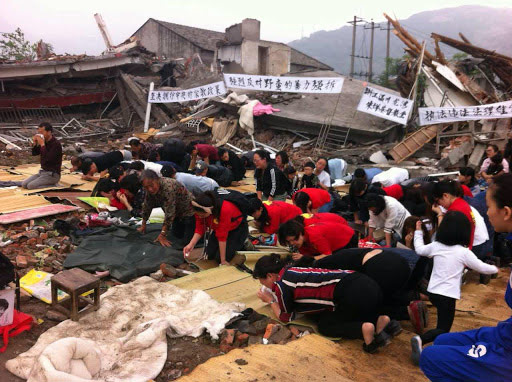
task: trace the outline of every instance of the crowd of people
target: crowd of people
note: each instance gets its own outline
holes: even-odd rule
[[[199,142],[185,143],[175,137],[158,146],[130,137],[130,150],[120,150],[107,153],[87,152],[71,159],[73,170],[82,172],[85,179],[98,179],[93,195],[108,197],[112,205],[142,219],[139,231],[144,232],[152,210],[161,206],[165,216],[157,242],[164,246],[179,245],[186,260],[197,246],[203,246],[203,256],[222,265],[238,264],[244,260],[236,254],[254,242],[290,247],[291,256],[284,258],[276,254],[260,257],[252,274],[263,285],[257,296],[269,305],[282,322],[289,322],[298,314],[307,314],[317,323],[319,332],[330,337],[362,338],[364,351],[375,354],[402,331],[399,321],[410,320],[417,334],[411,340],[411,358],[432,381],[512,380],[512,367],[507,362],[512,356],[512,318],[493,328],[482,328],[462,333],[450,333],[455,317],[456,301],[461,298],[461,286],[469,269],[480,273],[480,283],[488,283],[500,267],[510,262],[510,255],[501,245],[512,230],[512,181],[507,159],[491,144],[479,172],[467,167],[460,169],[458,179],[410,178],[406,169],[396,168],[385,171],[376,168],[359,168],[346,177],[346,163],[341,159],[314,158],[295,167],[284,150],[272,156],[265,150],[256,150],[239,156],[231,150]],[[25,188],[46,187],[59,181],[63,150],[52,134],[51,125],[42,123],[34,140],[34,155],[41,154],[41,172],[22,183]],[[256,192],[249,195],[224,187],[239,185],[249,167],[254,169]],[[430,301],[437,311],[437,323],[434,329],[426,331],[428,313],[425,301]],[[349,194],[341,198],[331,185],[342,177],[350,182]],[[512,307],[512,278],[506,293],[506,303]],[[249,233],[248,219],[252,221],[261,238]]]

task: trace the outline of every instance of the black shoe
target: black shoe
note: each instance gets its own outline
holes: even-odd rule
[[[383,347],[391,343],[391,338],[389,334],[387,334],[383,329],[383,331],[376,335],[375,334],[374,341],[378,347]]]
[[[392,337],[396,337],[398,335],[402,332],[402,328],[400,324],[397,320],[391,320],[386,326],[383,331]]]
[[[485,285],[489,284],[490,281],[492,277],[492,275],[484,274],[480,274],[480,284],[485,284]]]
[[[365,343],[363,343],[363,350],[368,353],[372,354],[376,353],[379,347],[379,344],[378,346],[375,340],[368,345]]]

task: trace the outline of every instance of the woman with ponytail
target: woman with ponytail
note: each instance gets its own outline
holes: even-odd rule
[[[246,219],[240,210],[234,203],[227,200],[221,200],[215,191],[208,191],[198,195],[192,203],[193,208],[195,212],[196,224],[195,232],[191,240],[188,245],[184,247],[183,252],[186,259],[201,238],[205,235],[205,254],[208,259],[215,259],[222,265],[230,265],[229,263],[234,257],[237,251],[243,250],[245,241],[248,236],[248,225]]]

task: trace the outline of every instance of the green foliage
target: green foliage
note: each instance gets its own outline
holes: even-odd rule
[[[392,57],[386,59],[386,70],[379,75],[376,80],[375,83],[384,87],[397,90],[396,83],[388,78],[394,76],[398,75],[398,70],[401,62],[409,56],[406,55],[400,58],[390,58]]]
[[[32,60],[36,58],[37,52],[37,43],[32,43],[26,40],[24,34],[20,28],[17,28],[13,33],[0,33],[0,60]],[[48,53],[53,53],[53,46],[50,44],[46,44],[48,49]]]
[[[455,53],[452,57],[452,61],[461,61],[469,57],[467,53],[461,52],[457,53]]]

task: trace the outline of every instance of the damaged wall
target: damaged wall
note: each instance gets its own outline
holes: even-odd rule
[[[241,66],[244,74],[263,75],[272,75],[277,76],[290,72],[291,48],[284,44],[265,41],[244,40],[241,44],[236,44],[224,45],[218,49],[218,58],[224,66],[226,73],[239,73],[239,66]],[[236,68],[236,71],[231,70]]]
[[[158,56],[165,56],[170,59],[185,58],[192,57],[195,53],[199,53],[204,63],[209,64],[214,60],[214,52],[202,49],[192,43],[188,40],[169,29],[158,23],[154,19],[150,19],[133,35],[140,40],[143,46],[150,51],[154,52]]]

